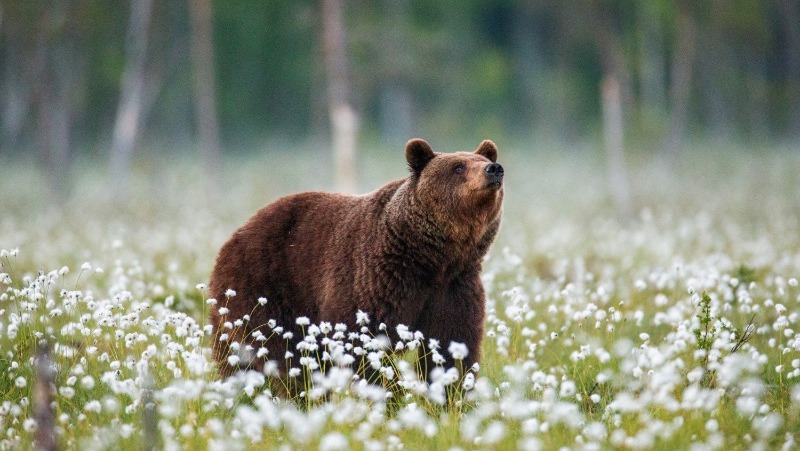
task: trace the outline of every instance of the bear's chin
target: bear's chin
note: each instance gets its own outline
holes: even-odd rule
[[[461,211],[471,211],[470,221],[474,220],[484,214],[489,214],[489,216],[495,216],[499,210],[503,197],[502,183],[498,185],[494,184],[485,185],[485,187],[475,190],[468,203],[469,206],[463,208]]]

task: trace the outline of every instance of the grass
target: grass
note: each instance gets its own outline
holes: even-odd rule
[[[488,308],[483,356],[477,379],[467,394],[441,398],[437,390],[450,390],[462,381],[420,381],[417,361],[430,347],[426,337],[415,342],[416,352],[375,354],[387,376],[383,388],[361,386],[346,370],[305,382],[305,394],[294,401],[270,398],[267,380],[252,372],[217,382],[210,356],[204,287],[219,246],[255,209],[287,193],[331,186],[326,157],[312,148],[228,161],[218,186],[212,186],[198,165],[176,158],[159,164],[144,160],[134,175],[129,201],[116,205],[97,167],[79,163],[71,174],[75,189],[68,196],[53,196],[36,168],[12,164],[0,168],[0,274],[0,315],[0,448],[29,448],[37,432],[34,357],[38,342],[48,342],[55,365],[53,409],[58,441],[64,448],[141,448],[148,439],[162,448],[247,448],[272,447],[335,449],[560,448],[792,448],[800,438],[800,287],[800,202],[799,149],[694,149],[673,160],[642,152],[631,157],[631,179],[637,216],[622,220],[612,210],[601,160],[593,151],[500,150],[508,178],[503,228],[483,268]],[[364,192],[406,174],[402,151],[367,152],[361,159]],[[380,353],[375,337],[335,339],[334,331],[316,334],[317,349],[304,354],[323,365],[322,352],[347,343]]]

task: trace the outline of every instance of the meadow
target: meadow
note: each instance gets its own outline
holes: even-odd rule
[[[262,374],[244,371],[225,381],[217,380],[211,357],[206,284],[219,246],[258,208],[288,193],[332,186],[328,155],[312,148],[272,149],[228,161],[218,179],[205,175],[200,164],[168,154],[138,161],[127,201],[115,202],[105,173],[87,161],[78,162],[69,174],[72,191],[67,195],[48,188],[45,175],[30,164],[4,162],[0,175],[0,449],[29,449],[43,426],[35,408],[40,404],[35,358],[40,342],[50,347],[53,421],[58,445],[68,449],[352,449],[796,449],[800,437],[800,147],[733,147],[702,144],[673,158],[644,150],[628,155],[635,214],[629,218],[618,216],[610,199],[602,155],[590,146],[570,148],[546,144],[506,149],[499,142],[507,179],[503,227],[484,264],[487,318],[482,361],[476,378],[443,370],[425,379],[416,364],[422,352],[459,353],[459,347],[407,331],[401,343],[328,324],[308,325],[304,349],[296,351],[294,377],[303,378],[306,390],[291,401],[272,396],[274,381]],[[360,158],[361,186],[365,192],[406,174],[402,149],[368,151]],[[357,378],[348,363],[364,356],[383,378],[375,384]],[[330,368],[324,374],[314,370],[322,363]]]

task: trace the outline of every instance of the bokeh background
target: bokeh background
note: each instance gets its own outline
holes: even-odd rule
[[[326,162],[325,186],[357,192],[375,187],[358,176],[370,171],[358,156],[379,149],[395,161],[409,137],[424,137],[442,151],[469,150],[486,137],[525,155],[573,151],[600,155],[623,182],[630,157],[643,152],[676,156],[687,149],[742,147],[753,152],[794,144],[800,133],[800,8],[797,0],[594,0],[568,3],[541,1],[296,0],[256,1],[137,1],[57,0],[30,2],[0,1],[0,165],[26,163],[45,170],[42,182],[61,197],[75,184],[69,169],[87,165],[104,175],[123,199],[129,171],[150,171],[177,156],[202,162],[211,181],[223,174],[222,162],[244,155],[309,152]]]
[[[572,2],[447,0],[0,0],[0,394],[0,449],[33,449],[38,437],[52,437],[65,449],[249,449],[454,449],[796,449],[800,439],[800,6],[799,0],[585,0]],[[445,414],[429,386],[417,384],[413,352],[384,361],[401,369],[383,383],[403,391],[365,391],[347,374],[331,387],[315,378],[314,395],[288,402],[271,400],[263,378],[251,371],[222,384],[211,361],[207,282],[219,248],[257,208],[291,192],[322,189],[365,193],[407,173],[403,146],[412,137],[426,138],[437,151],[472,150],[487,137],[497,142],[505,172],[503,225],[482,267],[487,312],[480,374],[467,402]],[[32,357],[40,343],[49,342],[57,369],[50,384],[42,357]]]

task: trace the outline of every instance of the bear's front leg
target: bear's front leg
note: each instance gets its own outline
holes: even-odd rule
[[[415,329],[420,330],[426,338],[438,340],[440,347],[439,352],[445,363],[435,361],[430,350],[426,353],[425,377],[429,376],[431,371],[437,366],[446,368],[455,367],[460,368],[460,376],[464,376],[480,358],[485,311],[485,294],[479,275],[479,271],[475,270],[466,276],[456,277],[445,290],[436,297],[422,310],[420,318],[415,325]],[[456,361],[449,351],[451,342],[466,345],[467,355]]]

